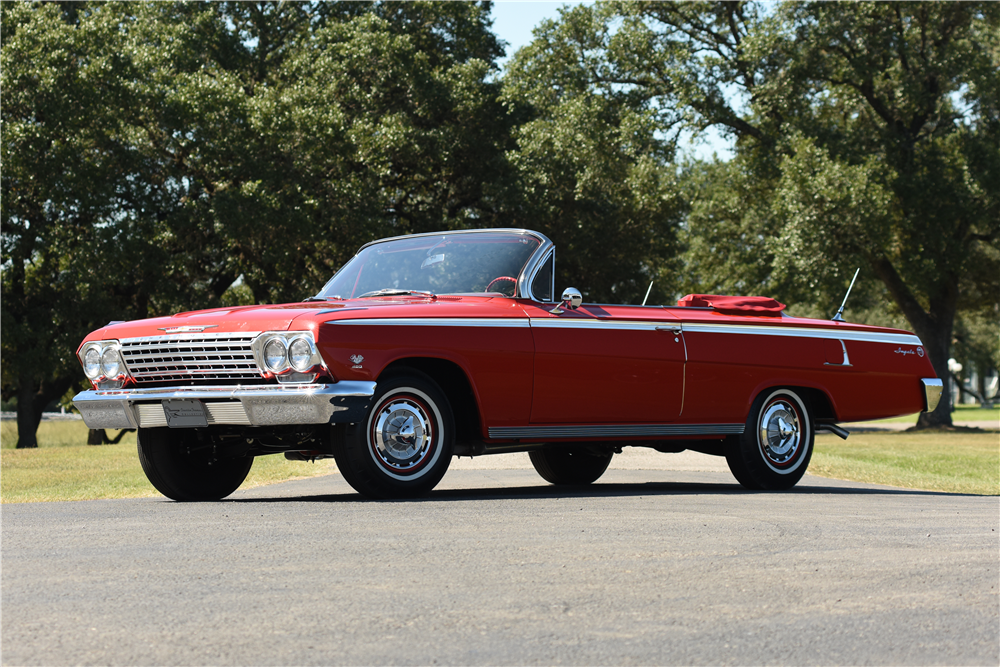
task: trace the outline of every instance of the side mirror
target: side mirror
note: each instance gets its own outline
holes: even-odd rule
[[[562,308],[563,306],[571,310],[579,308],[582,304],[582,294],[576,288],[568,287],[563,292],[561,298],[561,302],[549,312],[553,314],[560,314],[564,312]]]

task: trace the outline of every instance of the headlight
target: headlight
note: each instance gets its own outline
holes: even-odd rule
[[[86,351],[84,355],[84,370],[88,378],[93,379],[97,378],[101,372],[101,354],[99,348],[95,346],[91,346]]]
[[[105,377],[111,379],[118,378],[120,366],[120,358],[116,349],[110,346],[105,348],[100,358],[101,369]],[[89,358],[90,351],[87,353]]]
[[[268,341],[264,348],[264,358],[267,368],[273,372],[277,373],[283,371],[288,367],[287,358],[287,352],[284,340],[276,337]]]
[[[310,343],[305,337],[298,337],[292,341],[288,349],[288,358],[293,369],[300,372],[307,372],[312,366],[312,359],[313,351]]]

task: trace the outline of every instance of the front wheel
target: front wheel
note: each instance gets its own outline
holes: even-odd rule
[[[216,458],[211,445],[199,442],[197,437],[192,431],[164,428],[139,428],[137,434],[137,446],[140,463],[150,483],[164,496],[177,501],[204,501],[219,500],[233,493],[245,480],[253,464],[253,458],[249,456],[225,458]]]
[[[529,457],[534,467],[541,477],[552,484],[561,485],[587,485],[595,481],[606,471],[613,457],[613,452],[595,452],[578,449],[560,449],[531,450]]]
[[[446,397],[430,378],[420,373],[414,372],[379,381],[370,407],[363,421],[346,427],[344,437],[334,449],[336,463],[345,480],[362,495],[375,499],[416,497],[427,493],[437,485],[449,466],[454,446],[454,418]]]
[[[761,490],[785,490],[791,488],[802,478],[810,462],[814,441],[814,434],[810,415],[806,404],[796,392],[787,388],[762,392],[753,403],[742,435],[727,440],[725,448],[727,462],[735,478],[746,488]]]

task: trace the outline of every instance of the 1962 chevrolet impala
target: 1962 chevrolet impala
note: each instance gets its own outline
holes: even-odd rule
[[[816,430],[848,435],[836,422],[874,419],[934,409],[942,389],[918,337],[905,331],[787,316],[783,305],[769,298],[689,295],[673,307],[583,304],[579,291],[569,288],[554,300],[555,247],[545,236],[528,230],[497,229],[415,235],[369,243],[333,277],[318,295],[294,304],[225,308],[109,325],[88,335],[77,352],[93,388],[73,399],[89,428],[138,428],[138,458],[153,487],[174,500],[214,500],[230,495],[244,480],[256,456],[278,453],[299,461],[332,456],[345,479],[360,493],[373,498],[408,497],[429,492],[445,474],[452,456],[527,451],[538,474],[553,484],[589,484],[601,476],[622,446],[644,446],[664,452],[691,450],[725,457],[736,479],[747,488],[775,490],[793,487],[807,470]]]

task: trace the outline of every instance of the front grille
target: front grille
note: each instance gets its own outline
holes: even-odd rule
[[[170,382],[174,383],[197,384],[259,383],[264,381],[254,359],[251,344],[259,332],[225,334],[221,333],[172,335],[126,339],[120,341],[122,357],[129,372],[138,385]]]

